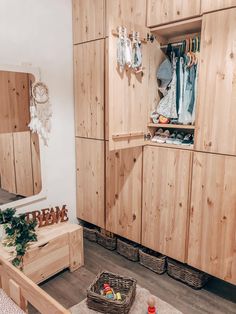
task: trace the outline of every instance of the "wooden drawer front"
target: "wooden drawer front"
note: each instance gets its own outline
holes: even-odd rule
[[[24,273],[32,280],[37,283],[41,282],[60,271],[69,266],[69,254],[68,233],[58,237],[37,247],[32,248],[26,254],[24,258]]]
[[[183,19],[187,19],[196,16],[200,15],[200,0],[187,0],[189,1],[183,0],[148,0],[147,17],[147,26],[150,27],[158,25],[172,22]]]
[[[105,0],[73,0],[73,38],[74,44],[76,44],[101,38],[105,37],[104,36],[105,4]]]
[[[207,12],[218,10],[225,9],[235,6],[236,6],[236,0],[201,0],[201,13],[203,14]]]

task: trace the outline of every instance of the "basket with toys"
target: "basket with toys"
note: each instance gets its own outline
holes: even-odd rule
[[[96,278],[92,285],[88,288],[87,293],[87,304],[89,308],[102,313],[117,314],[128,314],[131,307],[135,298],[136,292],[136,280],[132,278],[114,274],[106,271],[102,271]]]

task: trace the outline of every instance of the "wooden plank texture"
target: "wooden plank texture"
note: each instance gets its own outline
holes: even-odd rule
[[[116,53],[117,37],[110,34],[109,41],[109,67],[108,71],[109,78],[108,95],[109,117],[109,150],[115,150],[143,145],[144,141],[143,135],[128,138],[114,139],[112,135],[138,133],[142,134],[147,132],[147,124],[149,120],[150,111],[156,103],[157,97],[157,86],[156,79],[153,79],[156,72],[156,69],[163,59],[163,54],[156,43],[153,44],[149,42],[142,45],[143,65],[143,76],[141,73],[137,74],[131,73],[130,69],[128,70],[120,71],[117,62]],[[137,25],[134,29],[140,32],[140,36],[145,37],[148,31],[145,27],[141,27]],[[129,28],[129,22],[125,24]]]
[[[31,144],[30,131],[25,132],[21,132],[13,133],[14,152],[15,160],[16,185],[16,193],[23,196],[30,196],[34,194],[33,177],[32,165],[31,152]]]
[[[190,182],[191,160],[191,152],[187,151],[164,148],[150,147],[148,146],[144,148],[144,159],[143,196],[142,225],[142,244],[147,247],[180,261],[184,262],[186,255],[186,247],[188,223],[189,187]]]
[[[9,262],[0,257],[0,279],[4,284],[3,288],[6,293],[11,297],[11,293],[16,293],[16,289],[19,289],[18,293],[20,294],[21,300],[20,304],[23,310],[25,310],[25,305],[27,301],[33,305],[40,313],[45,314],[50,313],[65,314],[69,314],[70,312],[66,310],[66,309],[50,296],[28,278],[19,270],[16,268]],[[14,282],[14,288],[12,287]],[[18,298],[19,301],[19,295]]]
[[[12,72],[0,71],[0,91],[1,89],[0,98],[0,119],[1,123],[0,128],[0,133],[7,133],[12,132],[27,131],[30,118],[29,109],[29,103],[30,105],[29,96],[29,79],[27,73],[22,73]]]
[[[104,222],[105,218],[104,207],[105,207],[104,200],[104,184],[105,176],[104,178],[105,168],[105,151],[104,142],[99,140],[95,140],[79,138],[76,138],[77,171],[77,217],[81,219],[101,227],[104,228]]]
[[[31,133],[31,157],[32,161],[33,181],[33,191],[34,195],[38,194],[41,190],[42,188],[41,169],[40,155],[39,138],[37,133]]]
[[[202,0],[201,3],[201,13],[203,14],[207,12],[223,9],[229,8],[235,6],[236,6],[236,0]]]
[[[111,0],[106,1],[106,20],[107,24],[106,28],[107,36],[110,35],[109,33],[112,29],[108,26],[114,24],[113,22],[114,20],[117,24],[116,26],[124,24],[124,26],[127,21],[132,25],[138,24],[137,23],[137,22],[141,25],[145,26],[146,24],[146,0],[128,0],[130,1],[124,0]]]
[[[236,39],[236,8],[235,8],[207,14],[203,16],[203,26],[201,40],[201,61],[199,75],[199,89],[196,124],[195,146],[196,150],[233,155],[236,155],[236,126],[235,122],[236,116],[236,108],[235,104],[236,100]]]
[[[147,26],[150,27],[162,24],[170,23],[179,20],[184,19],[188,19],[192,17],[200,15],[200,10],[201,0],[192,0],[188,1],[184,0],[148,0],[147,11]]]
[[[192,187],[190,222],[188,257],[188,264],[193,266],[221,279],[236,284],[236,254],[235,250],[236,242],[236,179],[235,175],[236,171],[236,157],[201,153],[194,153]]]
[[[140,244],[141,238],[141,200],[142,178],[142,148],[133,148],[122,150],[109,152],[108,142],[106,148],[106,230],[110,231],[114,233],[134,241]]]
[[[84,265],[84,256],[83,237],[83,230],[81,226],[76,229],[77,230],[72,230],[68,233],[69,241],[69,257],[70,271],[72,272]]]
[[[73,38],[74,44],[76,44],[101,38],[105,37],[104,36],[105,12],[105,0],[73,0]]]
[[[16,189],[15,168],[14,151],[13,138],[13,134],[11,133],[3,133],[1,134],[0,135],[0,166],[1,184],[1,188],[11,193],[16,193]]]
[[[104,65],[105,55],[104,57],[105,49],[105,40],[101,40],[95,41],[76,46],[74,46],[74,76],[75,98],[75,110],[76,132],[76,136],[100,139],[104,139],[104,78],[105,72]]]

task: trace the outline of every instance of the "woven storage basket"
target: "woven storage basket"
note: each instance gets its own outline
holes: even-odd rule
[[[181,263],[169,258],[167,258],[167,271],[168,275],[186,284],[195,289],[200,289],[206,284],[210,277],[209,275],[196,269],[189,266]]]
[[[161,274],[165,273],[165,272],[167,268],[167,257],[161,254],[154,251],[150,250],[146,248],[143,248],[139,250],[139,252],[140,264],[153,271],[156,273]]]
[[[98,232],[96,228],[89,228],[84,226],[83,229],[83,234],[84,238],[85,238],[92,242],[97,242],[97,232]]]
[[[87,304],[89,308],[102,313],[111,314],[128,314],[131,307],[135,298],[136,292],[136,280],[131,278],[122,276],[108,272],[104,271],[97,276],[95,280],[92,284],[87,291]],[[100,294],[100,291],[103,290],[103,283],[108,283],[115,293],[120,292],[122,299],[123,300],[119,301],[108,299]]]
[[[117,238],[117,252],[121,255],[132,261],[136,262],[139,261],[139,250],[140,246],[137,244],[131,241],[124,239]]]
[[[116,248],[117,242],[117,238],[115,237],[112,238],[105,235],[99,232],[97,234],[97,243],[106,248],[110,250],[115,250]]]

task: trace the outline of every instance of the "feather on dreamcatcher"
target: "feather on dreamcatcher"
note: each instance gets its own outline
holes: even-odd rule
[[[32,131],[33,133],[36,132],[40,135],[43,140],[45,145],[47,145],[49,139],[49,135],[51,128],[51,118],[52,114],[51,105],[49,102],[49,94],[48,87],[43,82],[39,81],[34,83],[33,82],[31,89],[31,95],[30,112],[31,120],[28,126]]]

